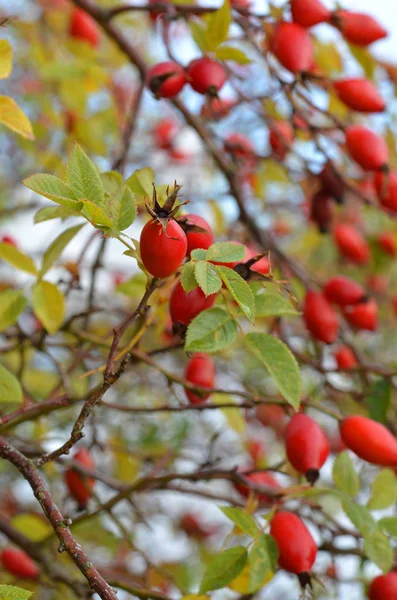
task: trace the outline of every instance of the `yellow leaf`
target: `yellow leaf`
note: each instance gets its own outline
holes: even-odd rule
[[[11,525],[18,531],[22,533],[34,542],[39,542],[45,539],[52,531],[51,526],[39,515],[32,513],[26,513],[15,516],[11,521]]]
[[[2,39],[4,40],[0,40],[0,79],[6,78],[10,75],[12,68],[12,49],[10,44],[8,40]]]
[[[65,298],[59,289],[52,283],[45,281],[41,281],[33,287],[32,300],[32,304],[34,313],[40,320],[47,331],[51,334],[56,333],[62,324],[65,316]]]
[[[232,408],[226,408],[222,410],[227,421],[229,426],[230,427],[240,434],[244,432],[246,423],[244,419],[240,409],[236,407],[236,409]],[[213,403],[218,405],[227,404],[234,402],[231,396],[227,394],[213,394],[212,399]]]
[[[250,566],[248,562],[242,572],[230,583],[228,587],[234,591],[240,594],[248,594],[250,591],[249,587],[250,585]],[[269,570],[264,576],[263,583],[262,581],[261,588],[265,585],[273,578],[274,574]]]
[[[2,123],[18,134],[33,141],[34,137],[31,122],[14,100],[6,96],[0,96],[0,123]]]

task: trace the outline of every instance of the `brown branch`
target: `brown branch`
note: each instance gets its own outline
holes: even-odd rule
[[[44,481],[32,463],[26,457],[13,447],[9,443],[6,439],[0,437],[0,455],[3,459],[7,460],[16,467],[29,484],[44,513],[54,530],[60,542],[59,552],[66,551],[89,583],[91,588],[104,600],[117,600],[117,596],[113,590],[103,578],[91,562],[86,554],[73,536],[69,528],[69,522],[65,519],[57,506],[51,496]]]

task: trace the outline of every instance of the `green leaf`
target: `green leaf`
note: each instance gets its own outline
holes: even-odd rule
[[[16,322],[19,316],[24,310],[28,301],[24,296],[22,291],[18,290],[6,290],[0,293],[0,331],[3,331]]]
[[[251,549],[249,556],[250,577],[249,578],[249,592],[252,593],[257,591],[262,587],[264,579],[268,574],[271,575],[276,569],[276,565],[278,557],[278,549],[275,541],[270,535],[262,534],[254,543]]]
[[[152,168],[148,167],[136,170],[126,181],[126,184],[137,199],[142,199],[146,197],[152,197],[153,191],[153,185],[155,181],[155,174]]]
[[[380,529],[389,535],[393,537],[397,538],[397,517],[384,517],[378,521],[378,525]]]
[[[353,524],[357,529],[364,537],[375,531],[376,531],[376,522],[367,508],[354,502],[349,500],[348,498],[343,498],[342,505],[344,510],[346,514]]]
[[[103,208],[96,205],[89,200],[82,200],[83,208],[82,213],[93,226],[99,229],[103,229],[106,231],[113,229],[113,222],[108,215],[104,212]]]
[[[52,266],[58,259],[62,253],[65,248],[85,224],[83,223],[70,228],[61,233],[50,245],[45,252],[43,258],[42,266],[40,272],[40,276],[43,276]]]
[[[147,278],[141,271],[133,277],[121,283],[117,286],[116,291],[130,297],[135,298],[141,298],[145,292],[146,286]]]
[[[186,293],[193,291],[196,287],[197,289],[198,284],[195,277],[195,262],[189,261],[183,266],[181,274],[181,284]]]
[[[196,249],[191,252],[191,259],[194,260],[198,261],[201,260],[206,260],[206,257],[207,251],[203,249]]]
[[[352,461],[348,453],[345,451],[339,454],[334,461],[332,474],[336,486],[340,491],[344,492],[353,498],[358,493],[360,486],[360,482]]]
[[[65,298],[59,289],[52,283],[45,281],[41,281],[34,286],[32,296],[32,305],[34,313],[40,320],[47,331],[51,334],[56,333],[62,324],[65,316]]]
[[[7,96],[0,96],[0,122],[20,136],[30,140],[35,140],[31,123],[29,119],[15,101],[11,98]]]
[[[123,190],[119,198],[116,206],[117,208],[117,218],[115,223],[115,227],[120,231],[127,229],[135,220],[137,215],[137,210],[135,198],[129,187],[124,186]]]
[[[110,171],[102,173],[100,176],[105,192],[110,195],[115,195],[119,193],[123,187],[123,177],[119,172],[115,171]]]
[[[221,279],[218,274],[217,269],[210,263],[206,261],[198,261],[195,265],[194,272],[196,280],[204,294],[208,296],[217,292],[221,289],[222,283]]]
[[[189,352],[203,352],[212,353],[220,351],[230,346],[236,339],[238,331],[236,322],[230,315],[220,308],[215,307],[201,312],[190,324],[187,330],[185,345],[185,350]]]
[[[58,218],[63,219],[73,216],[79,215],[78,211],[70,210],[62,206],[50,206],[41,208],[37,211],[34,217],[34,222],[35,224]],[[80,208],[82,203],[79,203]]]
[[[396,476],[391,469],[383,469],[378,474],[372,484],[371,489],[371,496],[366,506],[371,510],[380,510],[385,509],[392,505],[394,505],[397,499],[397,483]]]
[[[26,178],[23,182],[24,185],[38,194],[51,200],[62,206],[71,210],[79,211],[81,207],[78,196],[74,192],[70,186],[57,177],[49,174],[36,174]]]
[[[237,273],[234,270],[227,267],[216,267],[224,283],[234,299],[238,304],[248,319],[253,323],[255,319],[255,300],[251,289],[246,281]]]
[[[248,333],[245,338],[247,344],[252,353],[264,364],[275,381],[280,392],[291,405],[297,409],[300,404],[302,392],[302,380],[297,361],[287,346],[278,339],[270,335],[261,333]]]
[[[219,507],[226,517],[234,523],[243,532],[248,535],[252,537],[256,537],[259,531],[258,527],[254,519],[248,512],[244,510],[239,508],[229,507]]]
[[[209,45],[208,50],[213,51],[222,43],[227,40],[230,26],[232,19],[231,5],[229,0],[225,0],[222,6],[216,11],[210,14],[206,17],[207,27],[206,37]]]
[[[23,399],[23,394],[21,386],[17,378],[11,373],[2,365],[0,363],[0,403],[16,403],[20,404]]]
[[[390,381],[386,379],[381,379],[374,382],[370,387],[369,394],[367,398],[367,403],[369,410],[369,417],[381,423],[386,423],[387,415],[391,401],[392,386]]]
[[[32,542],[41,542],[50,535],[53,530],[46,520],[39,515],[34,513],[21,513],[11,519],[11,524],[15,529],[29,538]]]
[[[237,546],[224,551],[212,559],[205,572],[201,583],[199,593],[202,594],[208,591],[225,587],[229,583],[236,577],[237,577],[244,567],[247,561],[247,552],[245,548],[241,546]]]
[[[0,258],[16,268],[23,271],[33,275],[37,275],[37,270],[33,260],[18,249],[13,246],[9,244],[4,243],[0,243]]]
[[[216,58],[223,61],[230,60],[242,65],[249,64],[253,61],[240,49],[236,48],[232,46],[221,46],[216,49],[215,54]]]
[[[389,540],[386,535],[379,531],[375,531],[364,537],[364,551],[368,558],[374,562],[384,573],[387,573],[391,568],[393,564],[393,550]]]
[[[8,40],[4,39],[0,39],[0,79],[8,78],[11,72],[12,68],[12,61],[13,55],[12,48]]]
[[[103,184],[98,170],[80,146],[76,143],[69,159],[67,169],[68,182],[79,200],[85,199],[91,201],[94,205],[103,206],[105,198]]]
[[[235,244],[231,242],[217,242],[210,246],[207,251],[204,258],[208,261],[223,263],[241,262],[246,259],[246,249],[244,245],[240,244]]]
[[[0,596],[1,600],[27,600],[31,597],[33,592],[14,586],[8,585],[0,585]]]
[[[260,294],[255,296],[256,316],[259,317],[284,316],[296,316],[300,314],[281,294],[271,294],[264,292],[266,293]]]

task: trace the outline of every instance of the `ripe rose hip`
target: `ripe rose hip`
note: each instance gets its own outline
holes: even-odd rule
[[[365,292],[361,285],[354,281],[344,276],[337,276],[330,279],[324,287],[323,292],[326,297],[329,301],[338,305],[343,306],[355,304],[361,301],[365,298]]]
[[[340,346],[335,352],[335,357],[337,364],[338,368],[342,370],[348,370],[353,368],[357,366],[357,361],[355,356],[353,352],[350,347],[346,346]]]
[[[350,416],[343,420],[339,426],[342,439],[347,448],[354,452],[358,457],[372,464],[385,467],[392,466],[397,466],[397,440],[385,426],[369,418],[361,416]]]
[[[321,182],[323,192],[324,192],[332,196],[338,203],[342,203],[345,190],[345,185],[343,180],[332,164],[333,163],[327,162],[324,166],[322,170],[319,174],[319,178]]]
[[[186,81],[184,70],[182,66],[173,61],[168,61],[159,63],[150,68],[147,74],[147,85],[157,99],[164,98],[173,98],[177,96],[185,85]]]
[[[178,127],[176,123],[173,119],[166,118],[159,121],[154,127],[152,131],[154,142],[157,148],[162,149],[169,149],[172,145],[172,143],[177,132]]]
[[[215,60],[205,56],[204,57],[191,61],[187,68],[187,78],[192,88],[197,92],[203,94],[207,94],[211,96],[216,96],[225,83],[227,78],[227,74],[222,64]]]
[[[235,101],[231,99],[224,99],[217,97],[210,97],[203,105],[200,113],[202,117],[208,120],[216,120],[221,119],[229,115],[231,110],[235,104]]]
[[[272,38],[270,48],[282,66],[293,73],[310,71],[314,60],[314,51],[312,41],[309,35],[305,29],[296,23],[280,22],[277,26]]]
[[[18,245],[15,239],[11,236],[7,235],[3,235],[0,239],[0,243],[2,243],[15,247],[16,249]]]
[[[327,233],[333,218],[333,197],[326,191],[321,189],[312,196],[310,207],[310,218],[317,226],[320,233]]]
[[[369,600],[394,600],[397,596],[397,572],[392,571],[384,575],[380,575],[373,580],[369,588],[368,596]]]
[[[240,475],[254,487],[263,487],[276,492],[281,489],[280,485],[270,472],[259,471],[245,474],[241,471]],[[237,491],[243,496],[247,498],[253,492],[260,502],[265,505],[270,505],[274,503],[276,499],[267,493],[256,491],[247,485],[240,483],[235,483],[234,485]]]
[[[393,232],[384,232],[378,236],[377,241],[380,248],[387,254],[392,257],[397,254],[397,244],[396,237]]]
[[[375,189],[381,205],[390,211],[397,212],[397,172],[391,171],[386,174],[379,172],[375,174],[374,181]]]
[[[299,575],[309,573],[316,559],[317,551],[317,547],[311,534],[306,526],[300,518],[293,513],[285,511],[286,512],[278,512],[271,521],[270,526],[270,534],[276,542],[279,553],[278,562],[281,568],[289,572]]]
[[[204,353],[195,353],[189,360],[185,369],[185,379],[193,385],[199,386],[211,389],[215,387],[216,370],[214,363],[209,355]],[[185,393],[191,405],[201,405],[208,399],[210,395],[209,393],[201,396],[188,389],[185,389]]]
[[[216,528],[210,527],[207,525],[203,524],[198,516],[192,513],[187,513],[180,518],[179,524],[180,528],[189,536],[196,539],[201,541],[207,538],[216,533]]]
[[[185,292],[180,282],[178,282],[172,291],[169,304],[171,318],[173,323],[179,323],[188,326],[193,319],[204,310],[212,307],[215,301],[216,294],[206,296],[199,287],[190,292]]]
[[[290,2],[293,21],[304,27],[308,28],[316,25],[320,23],[325,22],[330,18],[331,12],[324,6],[320,0],[292,0]]]
[[[309,416],[303,413],[298,413],[291,418],[286,428],[285,435],[285,442],[287,457],[292,466],[300,473],[304,474],[310,483],[314,483],[319,478],[319,470],[324,464],[328,457],[330,452],[329,443],[323,431],[316,421]]]
[[[271,270],[271,264],[268,256],[264,256],[256,262],[250,266],[250,271],[256,272],[264,275],[268,275]],[[261,254],[261,252],[256,250],[254,247],[247,247],[247,256],[246,260],[250,259],[257,255]]]
[[[333,235],[334,241],[340,252],[345,258],[358,265],[364,265],[368,263],[370,259],[370,249],[368,243],[359,231],[350,225],[340,223],[334,228]]]
[[[73,8],[71,12],[69,27],[69,35],[73,38],[81,40],[86,42],[94,48],[99,45],[100,37],[100,30],[95,20],[83,10],[78,8]]]
[[[376,301],[372,298],[365,302],[361,302],[352,306],[345,306],[343,309],[344,316],[348,323],[358,329],[371,331],[375,331],[378,326],[378,307]]]
[[[388,147],[384,139],[378,134],[366,127],[361,125],[351,125],[346,130],[346,146],[351,157],[366,171],[376,171],[386,166],[389,158],[389,152]]]
[[[156,277],[162,278],[170,275],[176,271],[182,263],[186,255],[187,245],[186,235],[178,223],[172,219],[167,222],[165,226],[156,219],[152,219],[147,222],[142,230],[140,238],[140,252],[142,261],[145,267],[150,274]]]
[[[378,21],[371,16],[363,13],[352,12],[344,10],[339,10],[333,13],[331,20],[333,24],[341,31],[344,38],[351,43],[360,46],[367,46],[387,36],[387,31],[382,27]]]
[[[254,465],[263,462],[264,459],[267,453],[267,450],[264,444],[258,440],[252,439],[247,442],[247,450],[252,460]]]
[[[39,568],[26,552],[20,549],[12,548],[7,548],[1,551],[1,561],[4,568],[7,571],[17,578],[26,579],[36,579],[39,575]]]
[[[94,479],[85,477],[84,475],[79,473],[72,468],[68,468],[65,473],[65,482],[70,494],[77,501],[79,510],[83,510],[87,508],[88,502],[92,496],[92,493],[95,481]],[[73,458],[76,462],[89,469],[93,470],[95,466],[94,460],[87,449],[82,448],[76,452]]]
[[[255,156],[256,154],[255,149],[251,141],[245,136],[239,133],[233,133],[227,137],[224,143],[224,150],[230,154],[233,158],[244,166],[253,168],[255,164]]]
[[[183,215],[178,219],[185,231],[187,240],[187,251],[186,255],[190,256],[191,252],[196,249],[207,249],[214,243],[214,236],[211,227],[205,219],[198,215],[190,214],[186,215]],[[193,227],[196,226],[201,228],[205,231],[199,231],[189,230],[189,227]]]
[[[278,436],[282,436],[284,433],[286,425],[286,415],[284,409],[280,405],[276,404],[272,404],[262,404],[257,406],[256,411],[256,416],[259,421],[266,427],[273,429]]]
[[[334,83],[334,88],[340,100],[353,110],[364,113],[373,113],[385,111],[385,102],[372,82],[364,78],[350,78],[348,79],[340,80]]]
[[[385,294],[389,286],[389,280],[387,276],[380,274],[369,274],[367,278],[367,285],[370,290],[376,294],[381,295]]]
[[[334,342],[338,335],[339,329],[339,319],[337,314],[332,306],[322,293],[311,290],[309,290],[305,297],[303,314],[307,329],[315,339],[326,343],[330,343]]]
[[[275,157],[280,160],[283,160],[287,154],[294,140],[294,132],[292,126],[286,121],[274,121],[271,125],[269,133],[269,143]]]

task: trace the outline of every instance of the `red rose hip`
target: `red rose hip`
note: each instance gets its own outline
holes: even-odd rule
[[[354,281],[344,276],[335,276],[328,281],[323,290],[323,292],[328,301],[341,306],[352,305],[362,301],[365,297],[365,292],[361,285]]]
[[[309,573],[316,559],[317,551],[317,547],[309,530],[300,518],[293,513],[285,511],[286,512],[278,512],[271,521],[270,526],[270,534],[274,539],[277,545],[279,553],[278,562],[281,568],[289,572],[299,575]]]
[[[358,112],[367,113],[373,113],[385,111],[385,103],[382,97],[371,81],[363,78],[351,78],[338,81],[334,83],[334,88],[340,100],[350,108]]]
[[[346,40],[351,43],[360,46],[367,46],[387,36],[387,32],[379,22],[371,16],[364,13],[353,12],[344,10],[337,10],[332,17],[332,23],[339,28]]]
[[[269,142],[274,156],[280,160],[283,160],[287,154],[294,140],[294,132],[292,126],[286,121],[274,121],[270,127],[269,138]]]
[[[330,18],[331,13],[320,0],[292,0],[290,2],[293,21],[306,28],[314,26],[320,23],[325,22]]]
[[[293,73],[309,71],[311,69],[314,59],[314,51],[312,41],[305,28],[295,23],[282,22],[277,25],[271,41],[270,49],[283,67]]]
[[[346,346],[340,346],[335,352],[335,357],[337,364],[338,368],[342,370],[348,370],[353,368],[357,366],[357,361],[355,356],[353,352],[350,347]]]
[[[240,475],[254,487],[240,483],[236,483],[235,486],[236,490],[244,497],[248,498],[251,492],[255,493],[256,496],[262,505],[270,505],[274,503],[276,499],[268,493],[256,491],[252,488],[259,487],[263,487],[276,492],[281,489],[280,485],[271,473],[264,471],[254,472],[245,474],[241,471]]]
[[[78,39],[86,42],[94,48],[98,46],[100,39],[100,30],[95,20],[83,10],[78,8],[73,8],[71,12],[69,28],[69,33],[72,38]]]
[[[184,70],[182,66],[173,61],[167,61],[158,64],[150,68],[147,74],[147,85],[157,99],[164,98],[174,98],[180,93],[186,82]]]
[[[386,166],[389,158],[389,152],[388,147],[384,139],[378,134],[363,125],[351,125],[346,130],[346,146],[349,153],[352,158],[356,162],[366,171],[376,171]]]
[[[369,418],[361,416],[349,416],[340,423],[340,431],[342,440],[348,449],[352,451],[360,458],[372,464],[386,467],[393,466],[397,466],[397,440],[385,426]]]
[[[303,313],[307,329],[315,339],[326,343],[330,343],[334,342],[338,335],[339,329],[339,319],[335,310],[322,293],[311,290],[309,290],[305,297]]]
[[[377,241],[380,248],[387,254],[392,257],[396,256],[397,252],[397,245],[396,236],[391,232],[384,232],[378,236]]]
[[[225,83],[227,78],[227,74],[222,64],[215,60],[205,56],[201,58],[193,60],[187,67],[187,78],[192,88],[197,92],[203,94],[207,94],[211,96],[216,96]]]
[[[368,263],[370,259],[370,249],[368,243],[359,231],[350,225],[341,223],[335,226],[333,234],[333,239],[341,254],[350,261],[359,265],[364,265]]]
[[[324,464],[328,457],[330,452],[329,443],[323,431],[316,421],[309,416],[303,413],[298,413],[291,418],[286,428],[285,435],[285,442],[287,457],[292,466],[300,473],[305,474],[306,478],[310,483],[314,483],[319,477],[319,471]]]
[[[391,171],[386,174],[379,172],[374,176],[374,186],[381,205],[385,208],[393,212],[397,212],[397,172]]]
[[[215,381],[216,373],[215,366],[210,356],[204,353],[195,353],[189,360],[185,369],[185,379],[191,384],[211,389],[215,387]],[[189,389],[185,389],[186,395],[191,405],[201,405],[208,399],[210,395],[209,393],[202,396],[195,393]]]
[[[204,293],[199,287],[190,292],[186,292],[183,288],[180,282],[178,282],[172,291],[169,304],[170,314],[173,323],[180,323],[186,326],[188,326],[195,317],[203,311],[212,307],[215,301],[216,293],[206,297]]]
[[[1,561],[4,568],[7,571],[17,578],[26,579],[37,579],[39,573],[39,569],[35,562],[30,557],[27,553],[20,549],[12,548],[6,548],[1,553]]]
[[[186,235],[178,223],[172,219],[167,222],[165,226],[156,219],[151,219],[142,230],[140,238],[140,250],[142,262],[149,273],[154,276],[161,278],[169,276],[179,268],[183,261],[186,255],[187,243]]]
[[[207,221],[199,215],[189,214],[187,215],[183,215],[180,219],[184,226],[187,240],[187,256],[190,256],[191,252],[196,249],[208,249],[213,244],[214,238],[213,232]],[[192,226],[202,227],[203,231],[188,230]]]
[[[376,301],[372,298],[368,300],[358,303],[353,306],[345,306],[343,309],[343,313],[348,323],[358,329],[362,330],[375,331],[378,325],[378,307]]]
[[[72,468],[68,468],[65,473],[65,482],[70,494],[76,501],[80,510],[87,508],[88,502],[92,496],[92,493],[95,481],[94,479],[86,477]],[[82,448],[75,453],[74,460],[87,468],[93,470],[95,466],[93,459],[88,450],[84,448]]]
[[[397,572],[392,571],[384,575],[380,575],[373,580],[369,588],[368,596],[369,600],[395,600],[397,597]]]

